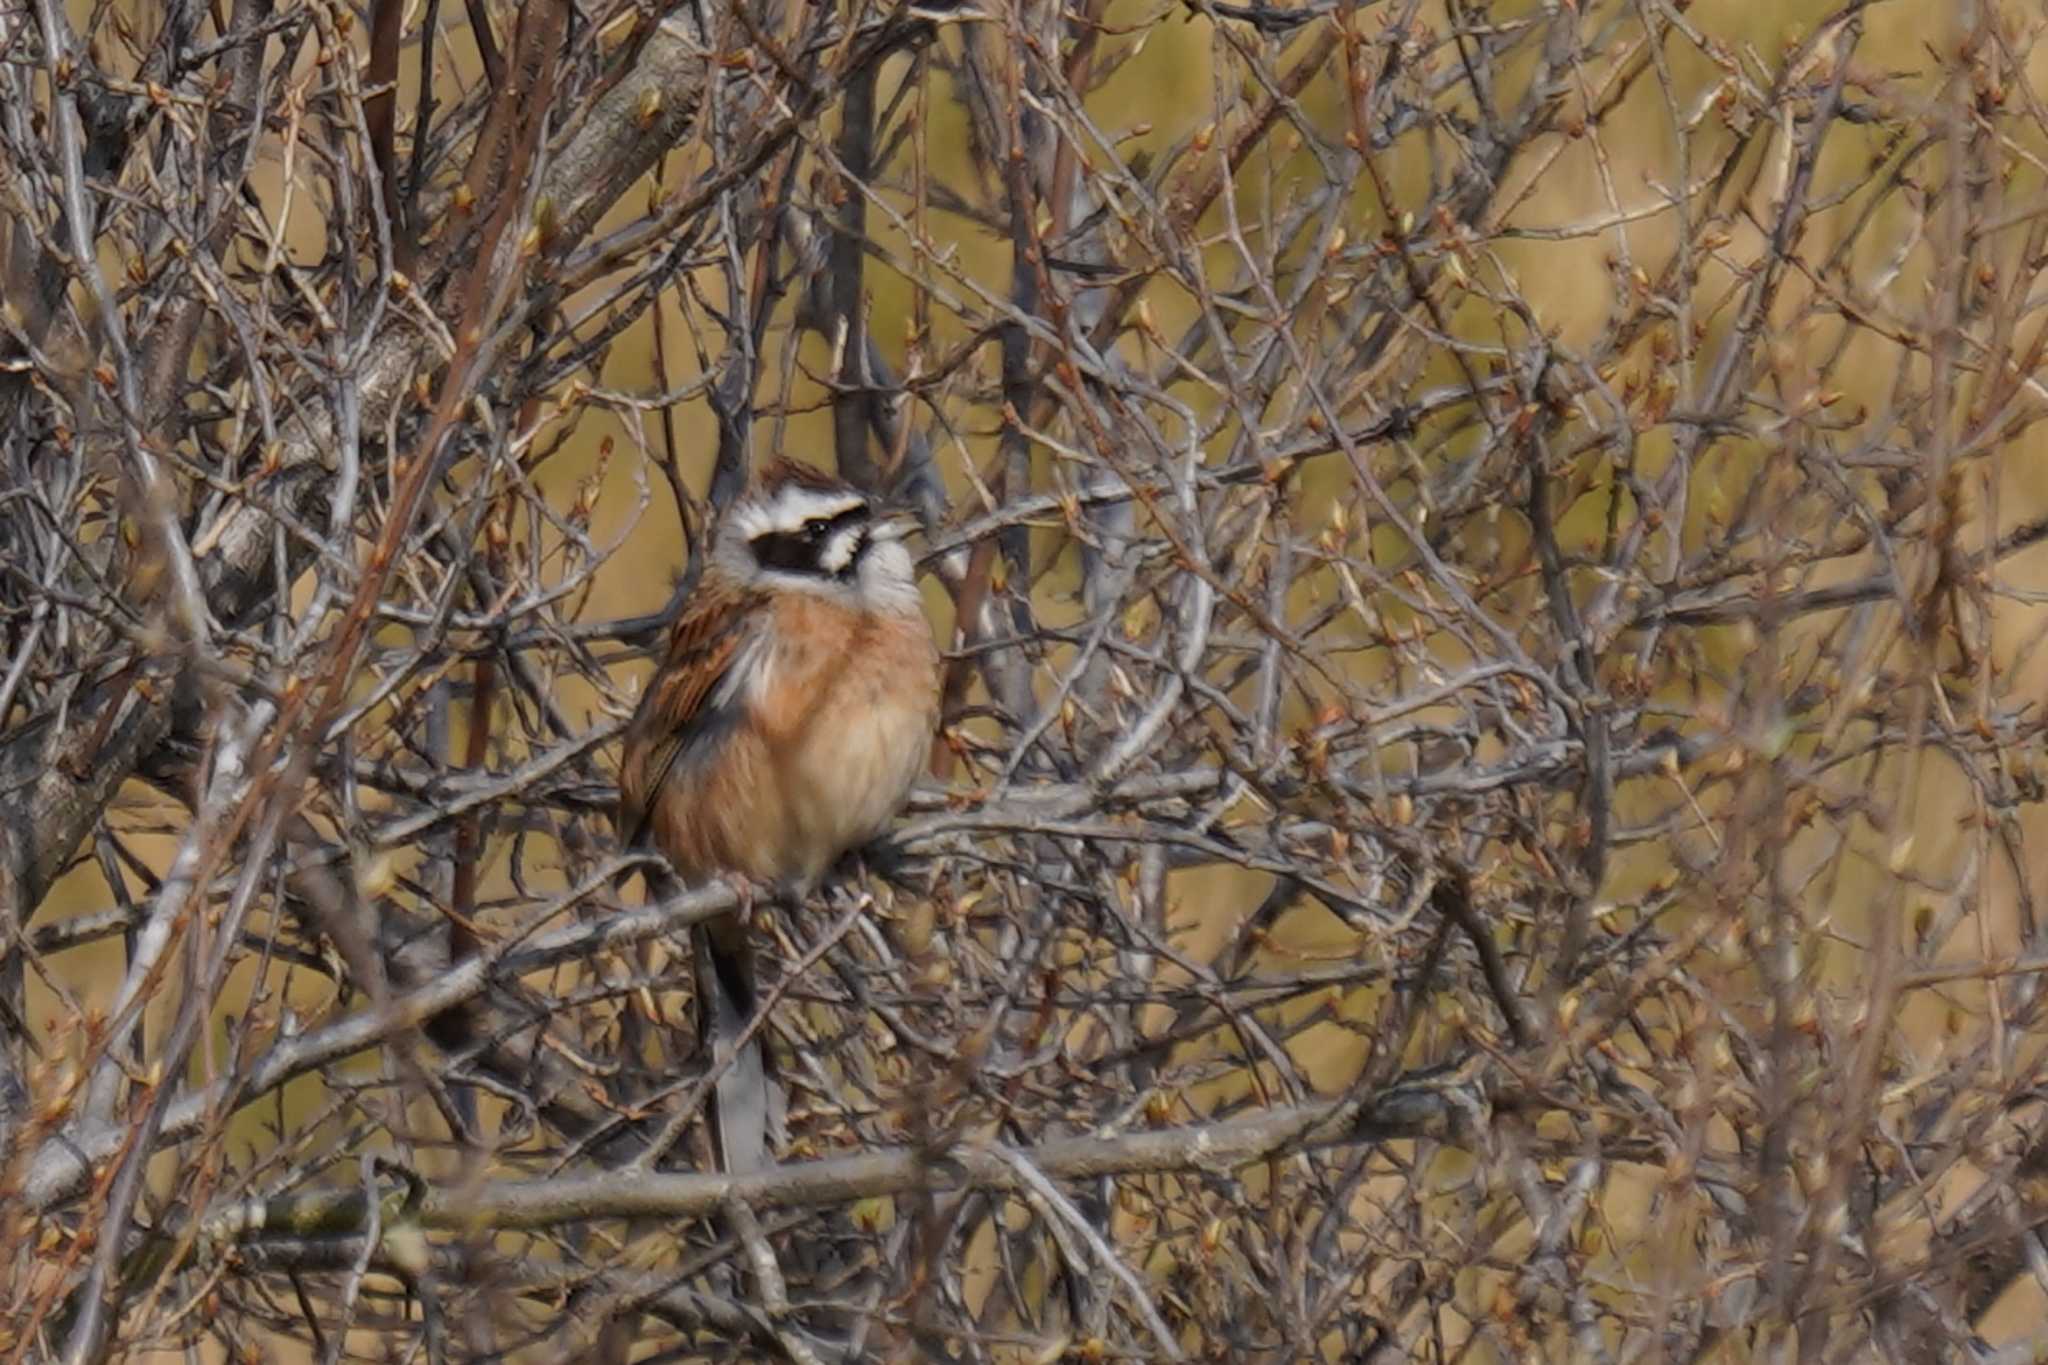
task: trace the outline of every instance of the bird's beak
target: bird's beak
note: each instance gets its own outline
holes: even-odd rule
[[[870,524],[869,534],[872,538],[900,541],[921,528],[921,522],[912,514],[905,511],[893,511],[881,515]]]

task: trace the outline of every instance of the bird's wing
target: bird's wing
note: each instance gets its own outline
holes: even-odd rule
[[[617,826],[630,849],[645,837],[647,817],[664,785],[680,763],[709,750],[740,717],[749,654],[759,645],[765,609],[763,595],[708,575],[690,597],[672,629],[664,665],[654,675],[627,730],[620,779],[620,803]]]
[[[742,717],[756,669],[762,667],[768,605],[765,595],[708,575],[688,599],[672,630],[667,653],[628,727],[621,770],[617,826],[631,848],[646,838],[648,817],[673,774],[715,752]],[[724,1171],[752,1169],[767,1164],[779,1092],[768,1075],[765,1046],[759,1034],[740,1043],[757,1007],[751,947],[741,920],[729,916],[693,929],[697,965],[700,1036],[720,1069],[710,1104],[716,1158]]]

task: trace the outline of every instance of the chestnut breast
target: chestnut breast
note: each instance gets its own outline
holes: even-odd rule
[[[854,610],[809,594],[785,593],[768,598],[761,609],[773,614],[756,639],[740,648],[736,712],[706,748],[677,762],[658,793],[645,790],[650,774],[631,762],[621,776],[628,807],[649,810],[648,833],[684,880],[693,884],[725,872],[741,873],[755,881],[802,890],[815,883],[841,854],[875,836],[892,818],[926,763],[938,708],[937,657],[923,614],[881,615]]]
[[[774,641],[750,690],[749,704],[788,817],[779,823],[781,879],[805,886],[820,877],[840,854],[871,839],[889,823],[927,762],[938,706],[937,658],[929,627],[921,613],[882,615],[857,611],[809,594],[782,594],[774,599]]]

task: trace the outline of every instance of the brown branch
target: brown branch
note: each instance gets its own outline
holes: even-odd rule
[[[1454,1073],[1392,1083],[1370,1097],[1279,1106],[1236,1117],[1133,1133],[1060,1139],[1000,1153],[968,1142],[937,1151],[900,1148],[767,1167],[744,1173],[612,1173],[521,1182],[498,1182],[459,1192],[429,1192],[417,1211],[423,1227],[452,1231],[536,1229],[598,1218],[709,1219],[733,1200],[761,1213],[922,1191],[976,1189],[1015,1191],[1026,1187],[1016,1164],[1022,1162],[1053,1181],[1076,1182],[1105,1177],[1197,1171],[1220,1176],[1275,1155],[1348,1144],[1426,1138],[1463,1146],[1486,1121],[1490,1102],[1482,1085]],[[208,1235],[227,1239],[273,1231],[302,1235],[359,1229],[365,1209],[360,1193],[339,1190],[311,1196],[293,1196],[222,1210],[209,1218]]]

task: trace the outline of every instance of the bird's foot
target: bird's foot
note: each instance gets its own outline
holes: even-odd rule
[[[720,879],[734,894],[737,900],[733,914],[743,926],[751,923],[757,906],[772,898],[772,889],[744,873],[735,871],[727,871],[720,874]]]

